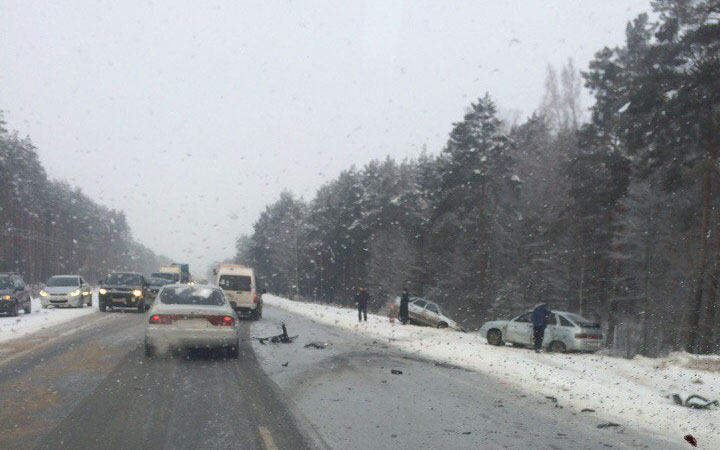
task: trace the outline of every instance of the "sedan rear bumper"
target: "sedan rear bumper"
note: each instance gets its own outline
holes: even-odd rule
[[[158,348],[175,347],[228,347],[238,345],[239,337],[238,331],[233,327],[217,327],[205,329],[178,329],[172,326],[164,325],[150,326],[146,328],[145,339],[147,343]]]

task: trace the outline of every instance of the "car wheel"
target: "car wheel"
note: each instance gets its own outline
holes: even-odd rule
[[[144,355],[149,358],[150,357],[154,356],[155,352],[155,347],[152,345],[146,342],[145,341],[144,348]]]
[[[31,305],[29,302],[26,307],[24,309],[24,313],[26,314],[30,314],[31,312]]]
[[[237,359],[239,355],[239,342],[235,345],[227,348],[227,353],[229,358],[233,359]]]
[[[99,303],[99,310],[102,312],[106,312],[107,307],[106,306],[105,302],[101,300]]]
[[[137,312],[139,313],[143,313],[146,311],[145,306],[145,305],[144,301],[142,301],[138,303],[137,308]]]
[[[17,303],[14,303],[9,313],[10,317],[14,317],[18,316],[19,312],[18,311],[18,307]]]
[[[555,341],[551,342],[548,348],[549,351],[555,353],[565,353],[567,349],[565,344],[562,342],[558,341]]]
[[[489,330],[486,336],[487,337],[487,341],[490,345],[499,346],[503,344],[501,331],[497,329],[493,329]]]
[[[445,322],[440,322],[439,324],[438,322],[437,328],[442,329],[449,327],[447,326],[449,325]]]
[[[43,310],[44,309],[47,309],[48,307],[48,305],[42,305]]]
[[[92,297],[91,295],[88,299],[87,304],[85,304],[89,307],[93,306],[92,305]]]

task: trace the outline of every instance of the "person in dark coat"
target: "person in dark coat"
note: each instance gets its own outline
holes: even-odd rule
[[[408,322],[409,318],[409,305],[410,297],[409,292],[407,288],[403,288],[403,291],[400,299],[399,318],[400,322],[404,325]]]
[[[547,307],[546,303],[539,303],[534,309],[532,313],[534,348],[536,352],[541,352],[545,330],[549,319],[552,313]]]
[[[364,315],[364,320],[367,321],[367,306],[370,299],[369,293],[365,287],[361,286],[358,292],[355,297],[355,302],[358,309],[358,315],[359,321],[362,321]]]

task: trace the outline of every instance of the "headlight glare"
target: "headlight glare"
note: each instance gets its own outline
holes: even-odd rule
[[[99,294],[103,295],[107,294],[107,290],[103,288],[100,288],[99,290]]]
[[[80,295],[80,290],[74,290],[69,293],[69,295],[73,297],[76,296]]]
[[[43,297],[47,297],[49,294],[45,290],[41,290],[40,293],[41,296]]]
[[[133,290],[132,293],[135,297],[140,297],[142,296],[142,292],[143,291],[135,289],[137,290]]]
[[[12,297],[9,295],[4,295],[3,298],[5,300],[11,300]]]

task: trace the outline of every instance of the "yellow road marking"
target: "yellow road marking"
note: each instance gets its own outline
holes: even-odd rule
[[[0,367],[16,359],[24,356],[32,352],[50,345],[60,339],[77,333],[78,332],[91,327],[104,320],[107,320],[110,316],[108,315],[73,329],[67,330],[57,335],[27,349],[10,355],[7,358],[0,360]],[[29,334],[26,339],[33,339],[33,334]]]
[[[275,444],[271,434],[267,427],[261,425],[258,426],[259,432],[264,444],[265,450],[278,450],[278,448]]]

